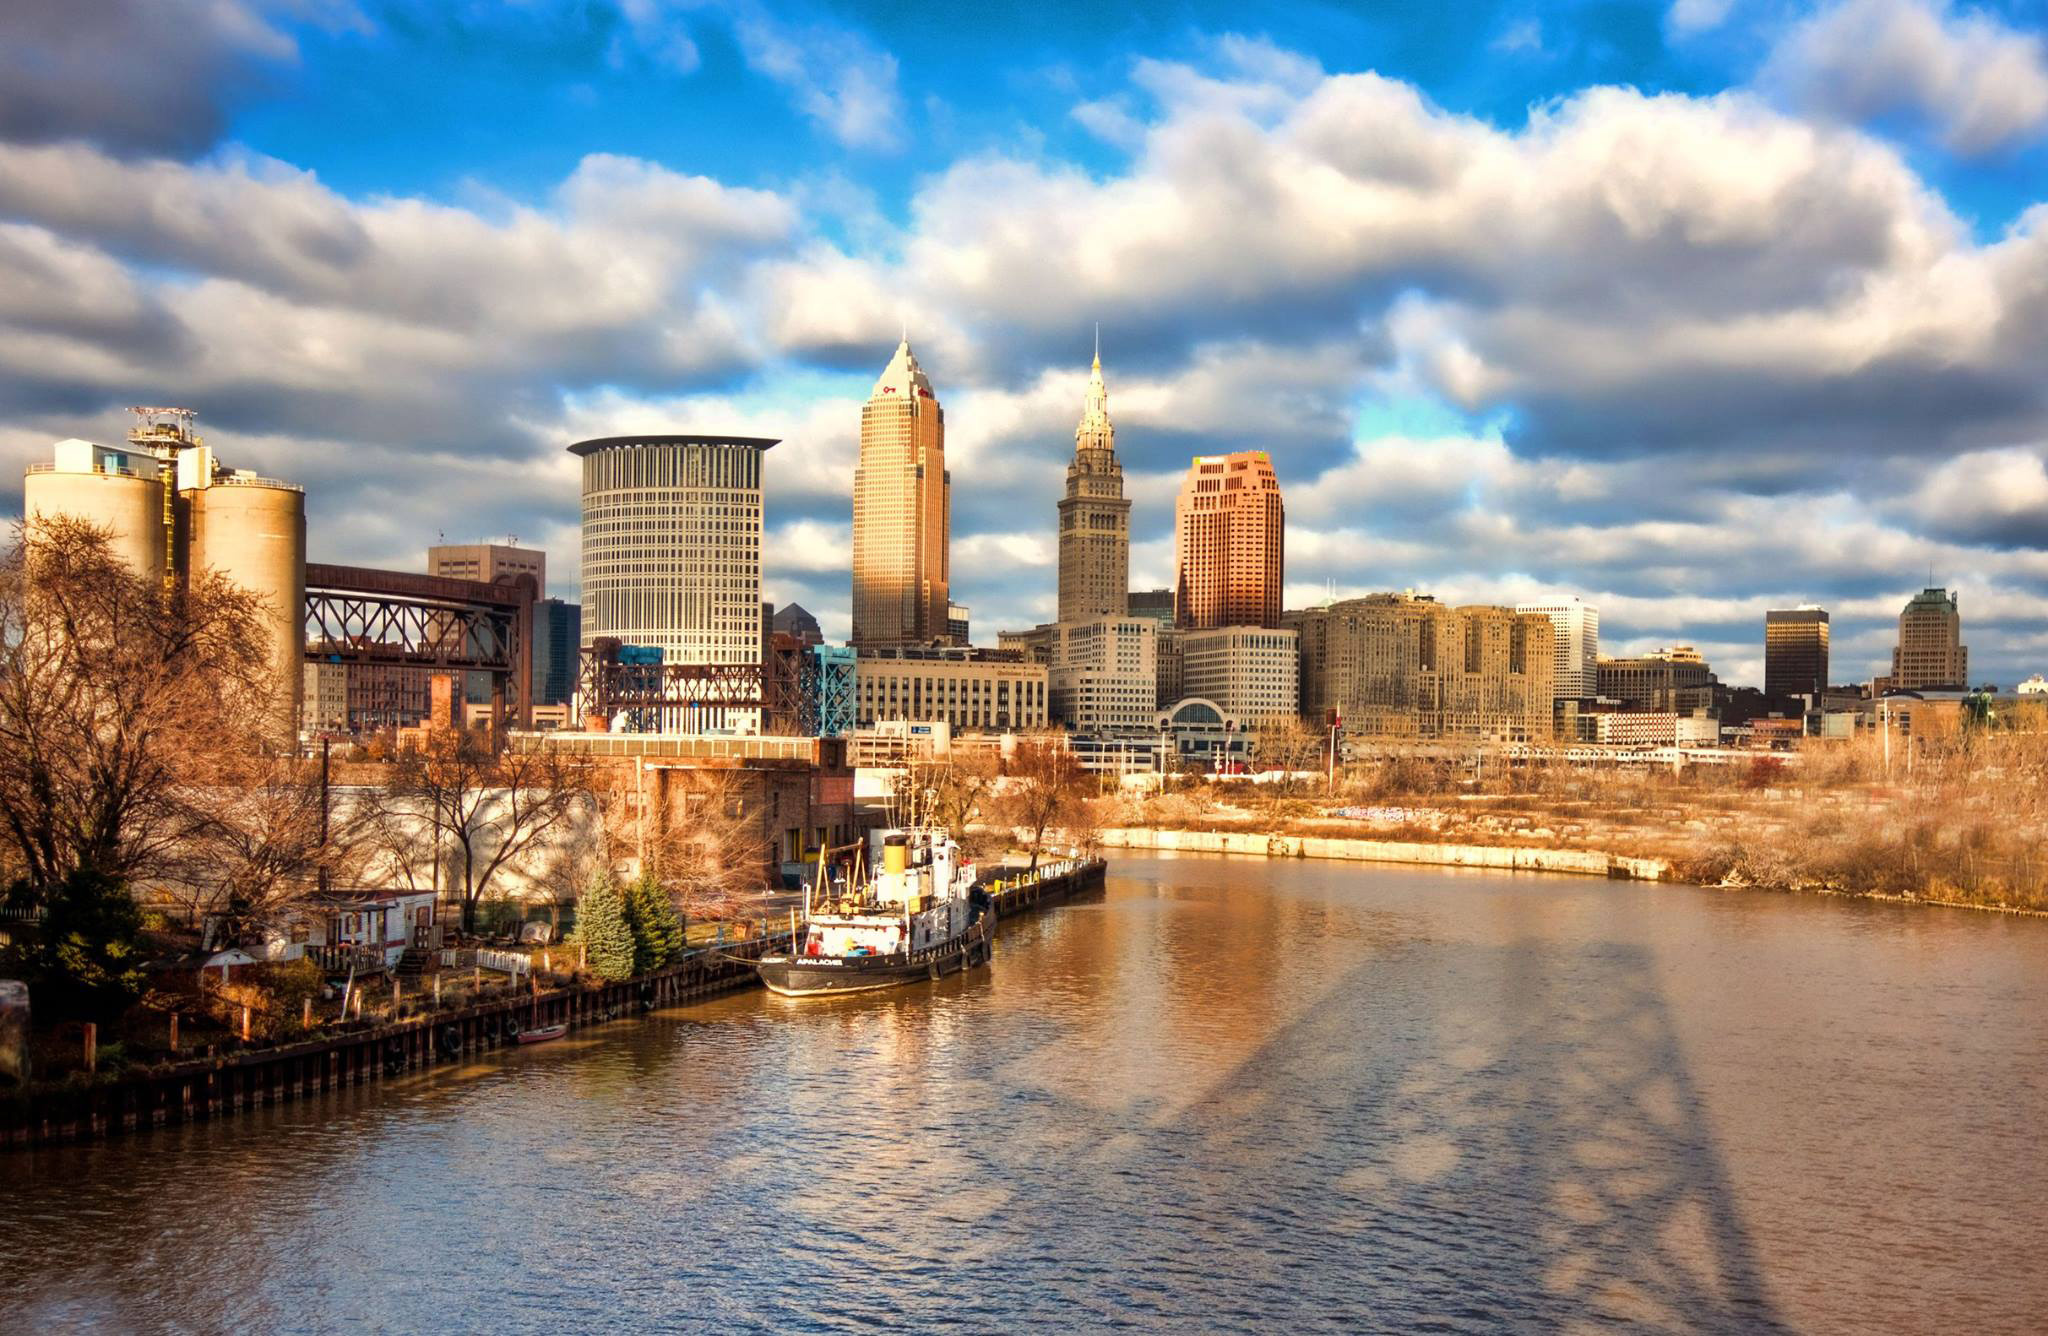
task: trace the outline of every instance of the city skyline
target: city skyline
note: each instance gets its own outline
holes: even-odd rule
[[[1192,455],[1267,449],[1290,501],[1287,606],[1395,588],[1508,607],[1570,592],[1599,607],[1608,653],[1694,642],[1726,680],[1761,683],[1763,614],[1811,601],[1830,609],[1836,678],[1863,681],[1887,669],[1898,610],[1925,576],[1964,595],[1972,677],[2012,683],[2048,665],[2048,411],[2039,374],[2048,318],[2015,298],[2043,275],[2044,58],[2021,7],[1897,4],[1676,5],[1625,31],[1576,27],[1543,6],[1339,31],[1315,16],[1274,16],[1255,34],[1198,11],[1187,26],[981,34],[953,51],[921,25],[595,5],[566,37],[567,6],[406,26],[375,6],[323,22],[259,8],[239,29],[212,17],[169,32],[143,7],[117,7],[92,49],[148,53],[85,99],[13,65],[0,100],[0,270],[23,299],[0,322],[14,347],[0,405],[12,475],[64,436],[109,439],[127,402],[192,402],[236,459],[306,485],[315,558],[404,567],[425,531],[519,532],[568,567],[578,518],[566,442],[631,432],[743,431],[785,438],[768,484],[767,596],[813,608],[836,640],[848,632],[844,568],[857,411],[879,356],[906,320],[946,393],[956,493],[951,593],[986,631],[1052,619],[1058,500],[1095,320],[1114,356],[1134,589],[1171,584],[1171,491]],[[510,76],[473,52],[518,37],[518,107],[430,146],[399,132],[439,80],[473,95]],[[1927,21],[1912,51],[1876,40],[1899,13]],[[1883,50],[1884,80],[1852,80],[1848,56]],[[361,115],[331,115],[344,85]]]

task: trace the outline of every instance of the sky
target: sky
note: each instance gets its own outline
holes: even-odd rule
[[[1172,496],[1192,454],[1267,449],[1286,495],[1288,606],[1391,588],[1469,604],[1577,593],[1600,608],[1604,653],[1696,644],[1726,681],[1760,683],[1764,611],[1817,602],[1832,612],[1836,682],[1885,670],[1899,609],[1927,580],[1958,590],[1975,682],[2048,672],[2048,51],[2038,2],[1687,0],[1419,5],[767,4],[749,0],[13,0],[0,20],[0,475],[11,481],[63,436],[117,440],[131,403],[189,404],[221,457],[306,486],[312,559],[419,569],[430,542],[512,538],[548,549],[550,592],[575,595],[579,499],[573,440],[639,432],[769,435],[763,596],[805,604],[835,637],[848,631],[850,505],[860,406],[905,327],[947,413],[955,600],[971,604],[977,640],[1054,616],[1054,525],[1097,324],[1133,516],[1132,587],[1171,583]]]

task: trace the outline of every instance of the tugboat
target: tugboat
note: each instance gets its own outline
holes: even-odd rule
[[[827,884],[826,867],[832,851],[820,859],[818,876],[806,890],[804,911],[794,933],[792,952],[760,958],[755,965],[765,987],[782,996],[799,997],[868,991],[939,978],[986,962],[992,956],[993,905],[987,894],[975,886],[975,870],[945,830],[915,824],[911,828],[871,831],[866,866],[880,869],[862,881],[862,845],[847,846],[856,856],[848,876]]]

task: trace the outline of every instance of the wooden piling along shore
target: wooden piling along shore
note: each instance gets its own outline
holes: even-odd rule
[[[698,950],[666,969],[618,983],[576,984],[515,996],[289,1045],[179,1063],[172,1067],[89,1085],[0,1092],[0,1148],[34,1147],[217,1118],[473,1057],[490,1049],[513,1045],[520,1027],[565,1024],[573,1031],[629,1015],[759,985],[751,960],[789,942],[787,932],[724,947]],[[1058,869],[992,889],[999,919],[1065,900],[1078,890],[1100,884],[1104,866],[1100,859],[1055,865]]]

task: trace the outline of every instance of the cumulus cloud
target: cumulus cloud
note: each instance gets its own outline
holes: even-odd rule
[[[804,205],[833,193],[804,183],[754,190],[627,156],[589,154],[553,187],[478,208],[407,196],[349,198],[299,167],[228,149],[188,163],[94,147],[69,134],[0,144],[0,455],[23,464],[59,435],[107,436],[128,401],[198,402],[228,454],[309,484],[316,553],[397,562],[437,529],[519,531],[562,545],[555,582],[572,591],[576,477],[568,441],[638,431],[728,431],[781,438],[768,463],[768,588],[846,632],[844,556],[860,404],[904,321],[947,409],[954,488],[954,582],[983,636],[1050,611],[1053,519],[1098,319],[1134,513],[1133,583],[1167,582],[1172,498],[1190,453],[1269,449],[1289,499],[1291,591],[1416,587],[1468,602],[1571,588],[1597,600],[1617,644],[1701,640],[1741,662],[1768,605],[1828,600],[1844,646],[1881,633],[1930,563],[1966,588],[1974,662],[2019,670],[2048,593],[2041,443],[2048,438],[2048,208],[1980,243],[1895,148],[1838,121],[1804,119],[1749,93],[1692,97],[1596,87],[1542,106],[1512,129],[1442,109],[1410,85],[1372,73],[1334,73],[1268,43],[1230,38],[1186,62],[1137,61],[1127,85],[1099,90],[1124,151],[1111,168],[1010,148],[932,162],[895,221],[875,210],[857,230],[824,227]]]
[[[2048,548],[2048,447],[2015,447],[1962,454],[1926,479],[1911,496],[1908,507],[1928,532],[1966,541],[2035,549]]]
[[[352,6],[340,0],[207,0],[203,3],[172,4],[157,0],[15,0],[7,6],[5,42],[0,42],[0,138],[31,143],[88,138],[121,153],[196,153],[214,145],[223,130],[227,102],[296,59],[297,46],[277,20],[284,15],[307,17],[333,25],[362,23]]]
[[[1801,105],[1857,121],[1905,111],[1926,115],[1952,147],[1972,154],[2038,135],[2048,126],[2048,55],[2038,34],[2017,31],[1982,10],[1959,10],[1946,0],[1839,0],[1798,24],[1775,50],[1760,79]]]

